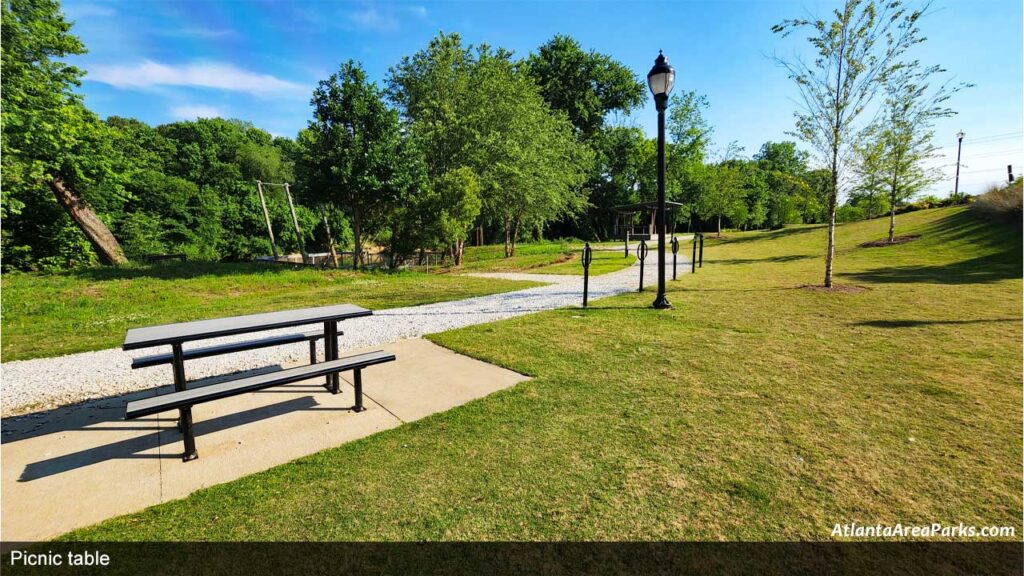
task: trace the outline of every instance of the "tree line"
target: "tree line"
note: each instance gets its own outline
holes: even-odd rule
[[[246,260],[271,252],[256,182],[291,182],[302,239],[291,228],[287,202],[275,188],[268,188],[267,209],[284,250],[326,245],[328,226],[338,244],[355,252],[354,266],[368,243],[380,247],[392,267],[419,260],[425,251],[442,251],[460,265],[467,237],[477,227],[512,256],[519,241],[551,235],[611,240],[616,206],[654,199],[656,142],[627,121],[610,121],[640,108],[648,96],[646,87],[629,68],[607,55],[583,49],[571,36],[556,36],[522,59],[501,47],[466,45],[458,34],[439,33],[424,48],[394,64],[381,84],[371,81],[359,62],[348,60],[312,90],[312,118],[295,138],[275,137],[245,121],[213,118],[151,126],[131,118],[99,118],[86,108],[75,90],[85,72],[63,62],[64,57],[85,52],[55,0],[8,0],[3,3],[3,196],[0,208],[4,269],[55,269],[98,262],[113,264],[158,253],[181,252],[191,259]],[[778,228],[790,223],[835,222],[836,169],[812,167],[815,158],[791,141],[768,141],[748,159],[735,144],[713,151],[707,99],[693,90],[672,96],[667,123],[667,196],[684,205],[675,214],[675,229]],[[870,217],[909,198],[929,180],[919,165],[930,153],[929,121],[950,112],[941,105],[957,87],[931,91],[923,80],[939,70],[889,62],[870,81],[885,81],[889,114],[856,139],[856,181],[841,217]],[[823,150],[813,135],[814,122],[798,120],[797,135]]]

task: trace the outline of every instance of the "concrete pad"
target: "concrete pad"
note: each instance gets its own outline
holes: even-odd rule
[[[444,411],[529,379],[524,375],[461,355],[422,339],[411,339],[402,342],[400,361],[382,365],[372,372],[364,373],[363,384],[365,393],[405,422],[413,421],[434,413]],[[351,382],[351,373],[345,373],[344,377]]]
[[[323,377],[204,404],[192,408],[199,459],[185,463],[180,459],[183,448],[180,434],[175,427],[176,411],[125,422],[123,418],[125,402],[155,394],[155,390],[100,400],[3,421],[3,465],[0,477],[3,505],[0,527],[5,542],[35,542],[112,517],[185,496],[199,489],[238,478],[468,402],[527,379],[523,375],[460,355],[418,338],[377,347],[396,354],[397,361],[369,368],[363,372],[365,412],[353,413],[354,394],[349,373],[338,396],[323,389]],[[345,351],[345,355],[362,352],[367,350]]]

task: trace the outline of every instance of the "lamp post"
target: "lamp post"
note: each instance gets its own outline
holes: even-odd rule
[[[660,50],[659,55],[647,76],[649,87],[653,95],[658,115],[657,191],[658,197],[658,202],[656,226],[659,235],[658,244],[658,292],[652,307],[658,309],[666,309],[671,307],[665,293],[665,242],[666,232],[665,177],[665,111],[667,107],[669,95],[674,85],[675,71]]]
[[[956,171],[955,181],[954,196],[953,194],[954,199],[958,199],[958,187],[960,166],[960,162],[962,141],[965,135],[965,134],[961,129],[956,135],[958,139],[958,149]]]

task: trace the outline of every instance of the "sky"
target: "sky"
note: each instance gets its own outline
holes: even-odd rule
[[[677,71],[676,90],[695,90],[706,95],[711,105],[707,113],[718,149],[737,141],[746,156],[754,155],[765,141],[790,139],[797,107],[795,86],[773,58],[808,54],[808,44],[798,33],[783,39],[770,28],[783,19],[827,14],[837,3],[811,0],[628,2],[621,1],[507,2],[496,1],[396,2],[144,1],[118,2],[66,0],[62,8],[90,52],[69,59],[87,72],[81,88],[86,104],[99,115],[135,117],[152,125],[199,117],[242,118],[275,135],[293,137],[311,119],[310,97],[314,87],[350,58],[361,62],[372,80],[383,82],[391,65],[422,48],[440,31],[460,33],[465,43],[501,46],[523,58],[557,33],[574,36],[584,48],[610,55],[643,79],[661,49]],[[936,122],[936,140],[942,156],[932,162],[945,176],[929,191],[943,197],[953,189],[958,130],[964,130],[960,190],[973,195],[1006,180],[1007,165],[1024,174],[1024,80],[1022,76],[1022,10],[1021,0],[935,0],[921,26],[928,41],[914,48],[913,56],[928,64],[942,64],[947,79],[974,84],[948,102],[959,114]],[[649,98],[645,107],[627,116],[617,115],[612,122],[639,126],[654,136],[657,116]]]

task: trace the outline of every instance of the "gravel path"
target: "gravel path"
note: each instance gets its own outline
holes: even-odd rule
[[[345,321],[339,324],[345,335],[339,340],[342,350],[367,347],[545,310],[581,305],[582,296],[582,276],[513,273],[474,274],[474,276],[546,282],[551,284],[522,290],[460,300],[411,307],[376,310],[373,316]],[[4,416],[152,388],[172,381],[168,365],[132,370],[130,364],[133,357],[166,352],[165,347],[125,352],[116,348],[57,357],[0,363],[0,377],[3,383],[0,404]],[[187,377],[192,379],[298,361],[308,360],[308,344],[299,343],[189,361],[186,365]],[[640,266],[636,263],[623,270],[590,278],[590,298],[594,300],[637,289]],[[644,285],[655,284],[657,275],[657,250],[651,249],[644,271]],[[202,346],[251,339],[255,335],[238,335],[203,341],[192,346]],[[321,327],[317,325],[259,333],[261,337]],[[688,272],[688,259],[680,257],[679,272]],[[666,277],[671,278],[670,261]]]

